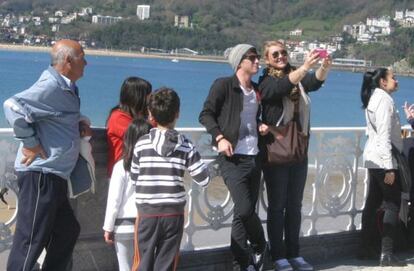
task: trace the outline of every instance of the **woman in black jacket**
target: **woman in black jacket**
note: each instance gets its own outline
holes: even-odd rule
[[[286,124],[293,118],[295,105],[299,114],[300,126],[305,133],[309,133],[310,99],[307,93],[318,90],[322,85],[331,66],[331,60],[329,56],[323,56],[315,50],[311,51],[305,60],[304,64],[298,68],[291,66],[288,61],[288,53],[284,44],[278,41],[269,41],[264,44],[264,55],[267,66],[259,80],[259,90],[261,95],[262,109],[262,122],[268,126],[275,126]],[[263,171],[268,197],[268,210],[267,227],[270,245],[270,251],[276,270],[313,270],[312,266],[299,256],[299,235],[301,224],[301,211],[303,195],[307,174],[308,163],[307,158],[298,163],[274,166],[264,166]],[[310,68],[321,60],[322,65],[314,72],[309,72]],[[262,125],[260,133],[267,134],[266,127]]]

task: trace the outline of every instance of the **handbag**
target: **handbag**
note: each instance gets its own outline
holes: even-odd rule
[[[299,120],[298,106],[295,102],[294,109],[294,118],[285,125],[275,126],[269,126],[269,132],[265,139],[265,165],[287,165],[297,163],[303,161],[307,156],[309,138],[308,134],[303,132],[300,125]],[[283,118],[283,113],[279,122],[280,123]]]

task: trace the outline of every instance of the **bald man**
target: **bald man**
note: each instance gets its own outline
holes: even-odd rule
[[[19,188],[17,221],[13,244],[9,257],[7,267],[7,271],[29,271],[33,269],[39,256],[45,247],[47,253],[41,270],[68,270],[71,260],[71,256],[80,230],[80,226],[69,203],[68,194],[68,180],[79,156],[80,140],[81,134],[88,130],[88,125],[81,121],[80,108],[80,101],[76,81],[82,77],[86,62],[83,49],[78,42],[71,40],[61,40],[56,42],[51,51],[51,65],[30,88],[13,96],[4,102],[4,110],[6,118],[13,129],[16,138],[21,141],[15,163],[15,168],[18,174],[18,184]]]

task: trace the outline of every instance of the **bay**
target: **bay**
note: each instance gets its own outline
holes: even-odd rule
[[[171,87],[177,91],[181,100],[181,111],[177,127],[200,127],[198,116],[211,85],[217,77],[231,76],[232,70],[228,64],[222,63],[191,61],[185,61],[173,62],[167,59],[135,58],[108,56],[86,56],[88,63],[85,69],[84,77],[78,81],[81,99],[81,112],[92,120],[93,126],[104,127],[109,110],[118,102],[120,87],[124,79],[131,75],[141,77],[151,82],[154,89],[164,86]],[[331,71],[324,85],[319,91],[311,93],[312,105],[311,122],[313,127],[337,127],[364,126],[365,122],[360,100],[360,89],[362,81],[362,74],[342,71]],[[50,64],[50,56],[46,53],[32,52],[0,51],[0,101],[2,102],[10,96],[31,86],[38,78],[41,73]],[[408,77],[398,77],[399,85],[399,91],[393,94],[397,107],[400,111],[403,125],[405,123],[401,107],[405,102],[414,103],[414,78]],[[0,113],[0,127],[9,127],[2,113]],[[258,75],[253,79],[258,80]]]

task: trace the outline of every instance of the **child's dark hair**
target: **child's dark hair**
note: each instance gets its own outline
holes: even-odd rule
[[[147,116],[147,96],[151,93],[152,89],[152,85],[147,81],[141,78],[137,77],[127,77],[124,81],[121,87],[120,93],[119,104],[111,109],[109,117],[113,111],[117,109],[121,109],[122,111],[126,112],[132,116],[132,118],[145,117]]]
[[[133,155],[134,147],[136,143],[140,137],[150,132],[151,127],[145,119],[141,118],[132,121],[127,130],[124,137],[123,146],[123,164],[124,168],[126,171],[130,171]]]
[[[169,125],[171,123],[175,120],[178,113],[180,109],[180,98],[174,90],[170,88],[162,87],[151,94],[149,100],[148,104],[148,108],[152,116],[157,123],[163,126]]]
[[[386,79],[386,77],[388,73],[388,69],[384,68],[377,68],[376,70],[372,71],[365,72],[363,77],[363,81],[361,89],[361,94],[362,108],[365,109],[367,108],[368,104],[372,94],[373,90],[380,87],[380,79]]]

